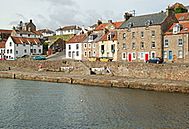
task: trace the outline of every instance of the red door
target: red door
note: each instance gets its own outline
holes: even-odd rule
[[[129,62],[133,61],[132,60],[132,55],[133,54],[129,53],[128,58]]]
[[[148,61],[149,59],[149,54],[145,54],[145,61]]]

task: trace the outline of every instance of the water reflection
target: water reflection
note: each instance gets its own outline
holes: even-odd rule
[[[42,82],[25,81],[0,79],[0,128],[22,129],[56,128],[80,128],[85,129],[92,128],[109,128],[113,129],[122,128],[187,128],[189,124],[189,95],[183,94],[161,93],[137,90],[109,88],[76,86],[67,84],[58,84]]]

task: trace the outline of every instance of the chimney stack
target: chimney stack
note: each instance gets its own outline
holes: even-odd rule
[[[101,23],[102,25],[102,21],[100,20],[98,20],[97,23],[98,27]]]
[[[112,23],[112,20],[108,20],[108,23]]]
[[[32,19],[30,19],[30,23],[32,23]]]
[[[124,15],[124,17],[126,21],[131,17],[134,16],[130,13],[126,12]]]
[[[170,7],[169,6],[166,10],[166,15],[169,16],[173,15],[174,14],[174,10]]]

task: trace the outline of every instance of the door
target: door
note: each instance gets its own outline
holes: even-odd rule
[[[145,61],[148,61],[149,59],[149,54],[147,52],[145,55]]]
[[[130,52],[128,56],[128,61],[131,62],[132,60],[132,54]]]
[[[73,51],[72,54],[72,59],[75,59],[75,51]]]
[[[173,60],[173,52],[171,51],[169,51],[169,60]]]

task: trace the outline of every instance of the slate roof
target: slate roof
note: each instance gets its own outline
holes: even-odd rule
[[[79,34],[81,35],[76,35],[70,39],[67,43],[69,44],[70,43],[81,43],[88,37],[84,34]]]
[[[97,33],[92,33],[82,42],[86,43],[90,43],[88,42],[92,43],[96,43],[97,42],[102,38],[103,34],[104,33],[101,32]],[[89,38],[91,37],[88,37],[92,35],[96,35],[97,37],[92,41],[91,42]]]
[[[37,30],[42,33],[54,34],[55,32],[51,30],[47,29],[40,29],[42,30]]]
[[[41,44],[40,40],[37,38],[31,38],[19,37],[15,37],[11,36],[11,37],[15,44],[24,44],[22,43],[29,44]]]
[[[166,12],[159,12],[161,13],[157,13],[145,15],[132,17],[128,20],[123,23],[119,28],[122,29],[127,28],[130,26],[128,25],[132,23],[134,25],[131,27],[141,27],[146,26],[146,22],[150,20],[152,23],[151,25],[159,25],[159,24],[163,23],[163,22],[167,17]]]

